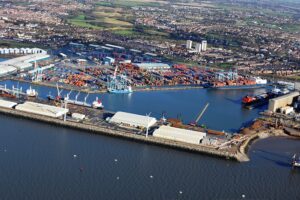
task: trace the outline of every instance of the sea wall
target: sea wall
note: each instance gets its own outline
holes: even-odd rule
[[[98,126],[79,122],[65,121],[59,119],[33,114],[12,109],[4,108],[0,108],[0,113],[17,117],[43,122],[49,124],[53,124],[85,131],[93,133],[116,137],[145,143],[163,146],[172,148],[182,150],[198,153],[201,153],[213,156],[221,157],[223,158],[236,160],[241,162],[245,161],[244,156],[239,153],[232,153],[225,150],[218,150],[214,148],[206,146],[190,144],[182,142],[178,142],[176,141],[153,137],[153,136],[146,137],[142,135],[130,134],[130,133],[118,130],[114,130],[106,126]]]

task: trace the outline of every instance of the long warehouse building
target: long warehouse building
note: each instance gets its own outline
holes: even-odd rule
[[[51,56],[44,52],[42,53],[27,55],[23,56],[14,58],[4,61],[0,62],[0,76],[2,76],[10,74],[15,73],[18,71],[23,71],[33,68],[34,62],[42,60],[47,59]]]
[[[62,107],[51,106],[49,105],[32,102],[26,101],[25,103],[17,105],[15,109],[18,110],[34,114],[36,114],[51,117],[55,118],[59,118],[62,117],[69,112],[69,109],[61,108]]]
[[[156,137],[173,140],[187,143],[196,144],[200,144],[202,140],[206,137],[206,134],[207,133],[190,130],[177,128],[163,125],[164,126],[161,126],[153,132],[153,136]]]
[[[157,118],[140,115],[124,112],[118,112],[110,119],[110,123],[132,127],[143,128],[150,127],[156,124],[157,120],[155,119]]]
[[[295,97],[299,96],[300,94],[299,92],[293,92],[288,94],[272,99],[270,99],[269,102],[268,110],[274,112],[276,112],[278,109],[292,104]]]
[[[7,108],[12,108],[17,105],[17,103],[5,100],[0,99],[0,107]]]

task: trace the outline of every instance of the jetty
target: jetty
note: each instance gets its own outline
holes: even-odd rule
[[[43,122],[43,123],[52,124],[84,131],[91,133],[99,134],[109,136],[126,139],[139,142],[167,147],[175,149],[187,151],[197,153],[206,154],[212,156],[221,157],[226,159],[230,159],[240,161],[240,162],[247,161],[247,156],[238,151],[229,151],[225,149],[219,149],[212,147],[206,145],[194,144],[166,139],[152,136],[146,137],[142,134],[140,134],[136,131],[112,125],[102,120],[101,123],[94,123],[91,121],[83,121],[65,120],[61,118],[56,118],[19,110],[10,108],[0,107],[0,113],[16,117]],[[95,111],[97,115],[104,111]],[[77,108],[76,106],[73,107]]]

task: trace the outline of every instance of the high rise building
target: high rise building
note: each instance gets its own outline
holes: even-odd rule
[[[202,49],[202,47],[201,43],[196,43],[195,51],[198,53],[200,53]]]
[[[207,49],[207,41],[205,40],[203,40],[201,44],[202,48],[201,49],[202,51],[206,51]]]
[[[192,47],[192,41],[191,40],[187,40],[186,44],[186,48],[189,49],[193,48]]]

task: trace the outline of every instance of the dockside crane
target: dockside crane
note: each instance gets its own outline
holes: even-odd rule
[[[200,120],[207,109],[209,105],[209,103],[207,103],[200,113],[196,119],[196,121],[195,122],[191,122],[189,125],[193,126],[197,126],[197,125],[199,121]]]

